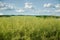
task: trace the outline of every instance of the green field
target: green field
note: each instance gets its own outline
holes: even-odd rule
[[[0,40],[60,40],[60,18],[56,19],[58,18],[49,17],[45,18],[41,17],[29,16],[12,16],[10,17],[0,17]]]

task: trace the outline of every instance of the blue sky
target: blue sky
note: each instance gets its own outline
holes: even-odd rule
[[[0,0],[0,15],[59,15],[60,17],[60,0]]]

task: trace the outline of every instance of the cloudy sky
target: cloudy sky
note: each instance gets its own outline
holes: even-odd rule
[[[0,15],[59,15],[60,17],[60,0],[0,0]]]

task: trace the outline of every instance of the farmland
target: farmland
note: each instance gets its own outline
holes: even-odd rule
[[[47,18],[42,17],[30,16],[13,16],[9,17],[0,17],[0,40],[60,40],[60,18],[56,19],[58,18],[52,17],[45,17]]]

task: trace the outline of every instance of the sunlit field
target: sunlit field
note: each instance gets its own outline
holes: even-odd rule
[[[48,17],[45,18],[43,17],[29,16],[12,16],[10,17],[0,17],[0,40],[60,40],[60,18]]]

